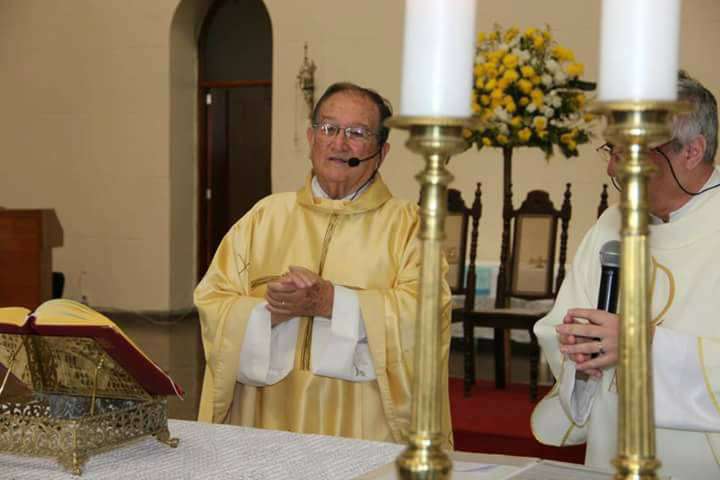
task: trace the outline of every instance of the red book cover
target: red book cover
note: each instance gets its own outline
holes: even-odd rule
[[[91,339],[120,366],[150,395],[176,395],[181,399],[184,393],[181,387],[174,382],[169,375],[148,358],[111,320],[98,312],[82,304],[66,299],[57,299],[45,302],[32,313],[22,308],[10,308],[0,309],[0,333],[27,335],[37,335],[45,337],[74,337]]]

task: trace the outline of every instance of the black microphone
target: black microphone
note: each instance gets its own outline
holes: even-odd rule
[[[381,148],[373,154],[367,157],[360,159],[356,157],[352,157],[346,161],[349,167],[355,167],[359,166],[361,162],[367,161],[376,156],[381,152],[382,148]]]
[[[601,265],[601,274],[597,305],[597,309],[609,312],[614,314],[617,313],[617,306],[620,278],[620,242],[616,240],[612,240],[605,243],[601,248],[599,253]],[[596,358],[599,353],[592,353],[590,358]],[[601,339],[594,339],[599,341]]]
[[[599,254],[602,269],[598,297],[597,309],[606,311],[610,313],[617,313],[617,306],[619,286],[620,264],[620,242],[616,240],[612,240],[605,243],[602,247]]]

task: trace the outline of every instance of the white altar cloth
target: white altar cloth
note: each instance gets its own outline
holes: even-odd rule
[[[403,445],[317,435],[305,435],[287,432],[174,420],[169,421],[171,436],[180,438],[179,447],[173,448],[159,442],[153,437],[142,438],[112,451],[92,456],[84,466],[82,476],[78,477],[67,472],[53,459],[0,454],[0,480],[104,479],[141,480],[273,480],[297,479],[328,480],[355,478],[391,461],[404,449]]]

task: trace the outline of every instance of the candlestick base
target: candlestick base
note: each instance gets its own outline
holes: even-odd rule
[[[432,480],[449,479],[451,474],[452,463],[448,456],[439,446],[441,438],[437,435],[417,434],[410,437],[407,449],[403,451],[396,460],[396,464],[400,479],[405,480]]]

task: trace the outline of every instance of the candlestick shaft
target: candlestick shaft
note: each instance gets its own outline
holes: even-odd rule
[[[390,125],[409,128],[411,133],[407,143],[409,149],[424,156],[426,164],[424,170],[416,176],[421,185],[421,226],[419,237],[422,244],[422,259],[418,303],[413,382],[413,399],[408,447],[396,460],[399,477],[403,479],[449,479],[452,464],[448,456],[441,448],[439,399],[441,382],[438,377],[445,372],[438,371],[442,287],[441,250],[445,235],[445,220],[447,212],[447,186],[454,178],[445,167],[451,155],[468,147],[462,136],[462,127],[457,125],[442,125],[443,119],[400,118],[391,119]],[[424,120],[425,124],[410,123]]]
[[[621,204],[622,219],[621,234],[621,288],[619,345],[617,370],[618,410],[618,454],[615,460],[616,478],[626,480],[655,479],[660,463],[655,457],[655,435],[650,328],[649,253],[649,229],[648,180],[654,169],[648,160],[649,148],[671,137],[669,126],[670,112],[663,103],[612,104],[607,111],[608,127],[605,133],[606,138],[627,153],[618,166],[618,176],[622,187]]]

